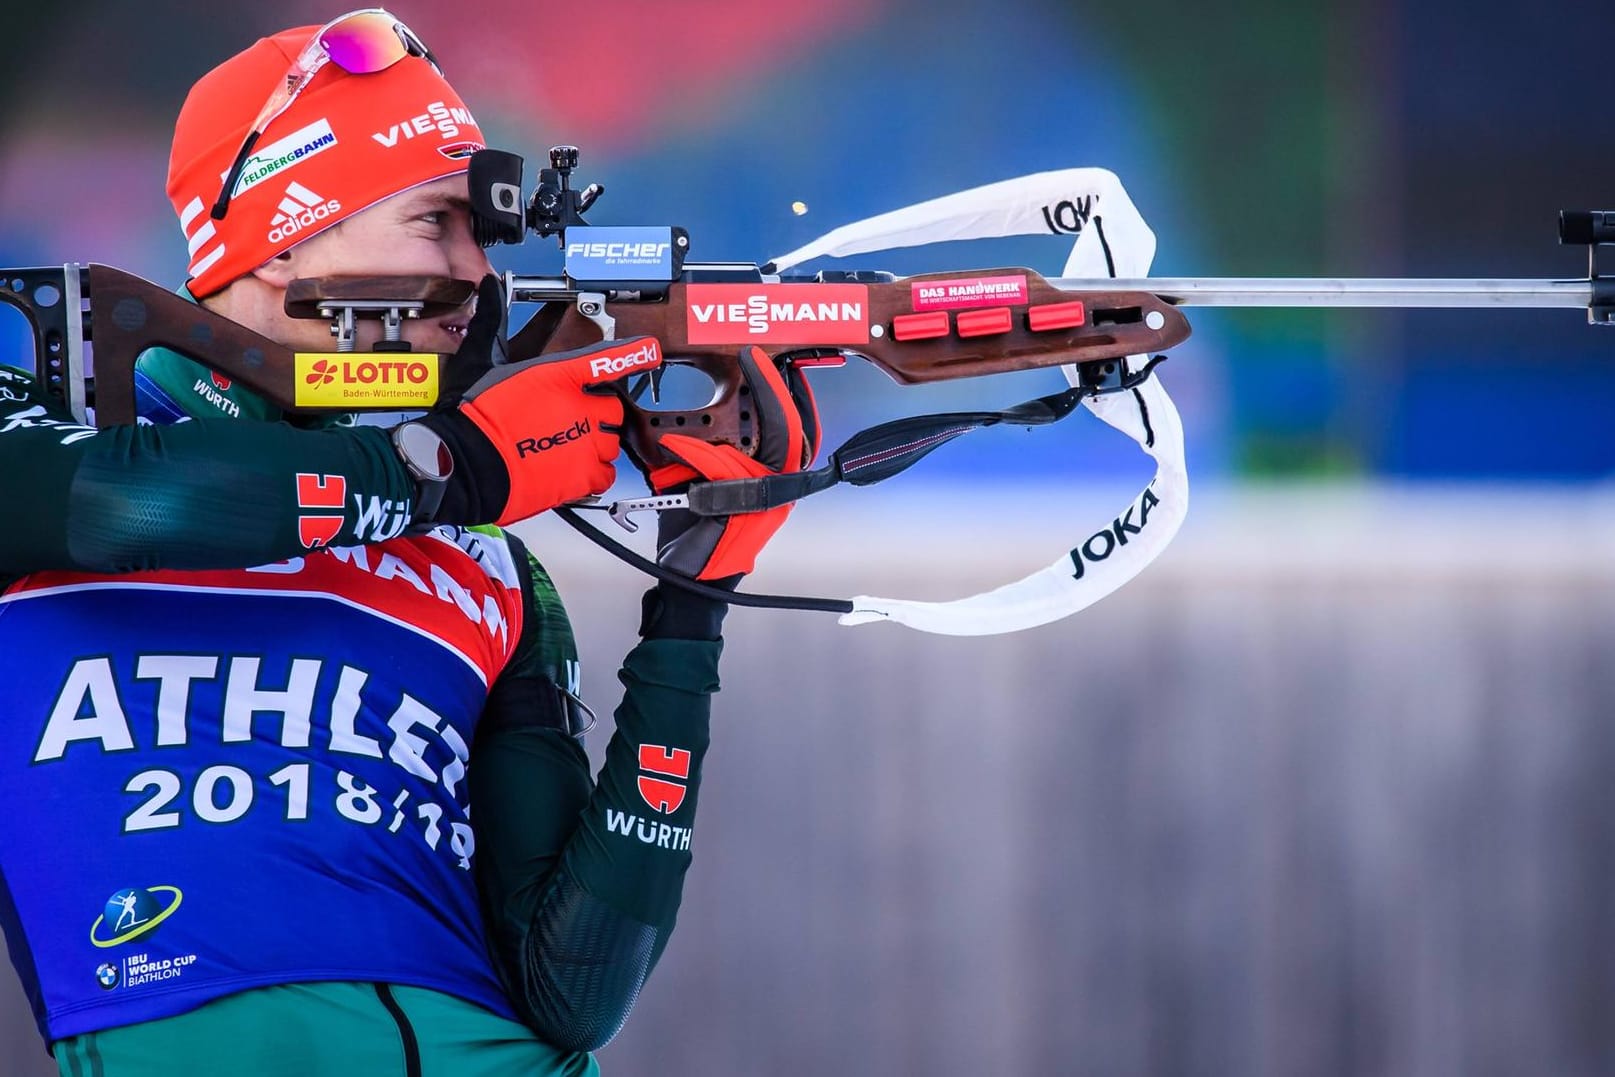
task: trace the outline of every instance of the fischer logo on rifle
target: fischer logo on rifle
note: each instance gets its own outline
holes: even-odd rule
[[[567,245],[565,253],[568,258],[575,257],[603,258],[619,260],[661,259],[671,251],[671,244],[666,242],[572,242]]]

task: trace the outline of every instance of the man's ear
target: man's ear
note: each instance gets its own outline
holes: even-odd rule
[[[250,275],[275,288],[284,291],[292,280],[296,279],[300,275],[296,270],[296,259],[291,249],[276,256],[250,271]]]

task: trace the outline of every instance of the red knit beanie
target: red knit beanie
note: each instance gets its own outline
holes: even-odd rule
[[[207,296],[310,236],[394,194],[437,179],[466,172],[470,154],[485,147],[482,132],[458,95],[425,59],[410,55],[377,73],[352,75],[334,63],[325,63],[287,109],[269,123],[247,161],[222,221],[209,216],[223,181],[261,108],[319,27],[306,26],[264,38],[211,71],[192,88],[177,119],[166,188],[190,247],[189,289],[197,298]]]

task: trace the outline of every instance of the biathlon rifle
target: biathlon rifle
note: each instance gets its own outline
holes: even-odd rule
[[[579,151],[556,146],[529,199],[522,201],[521,157],[487,149],[472,156],[469,181],[477,239],[485,246],[558,236],[566,266],[558,279],[506,274],[507,300],[540,307],[508,341],[512,361],[640,334],[658,338],[667,364],[694,367],[715,385],[710,402],[688,410],[641,407],[649,376],[634,379],[625,393],[625,444],[649,468],[669,462],[657,440],[674,431],[751,450],[758,430],[735,357],[742,345],[759,345],[782,367],[839,366],[852,356],[872,363],[904,385],[1047,367],[1061,367],[1070,388],[1002,411],[960,412],[895,420],[854,435],[817,470],[767,479],[697,483],[685,494],[634,498],[605,507],[630,531],[634,511],[682,507],[707,516],[759,511],[844,482],[865,486],[895,474],[961,433],[992,424],[1039,425],[1062,418],[1082,403],[1139,442],[1160,465],[1154,481],[1124,512],[1046,569],[992,592],[941,604],[874,599],[753,602],[837,611],[845,624],[888,619],[955,635],[1006,631],[1063,617],[1109,593],[1158,555],[1180,525],[1188,497],[1176,411],[1151,375],[1157,362],[1191,333],[1181,307],[1576,307],[1594,324],[1615,324],[1615,277],[1601,273],[1600,253],[1615,242],[1615,212],[1563,211],[1559,221],[1560,243],[1588,247],[1588,276],[1571,280],[1457,279],[1148,278],[1155,240],[1113,174],[1099,168],[1048,172],[965,191],[848,225],[767,264],[689,261],[690,238],[683,229],[590,226],[583,217],[604,189],[571,185]],[[425,277],[322,278],[293,281],[284,300],[289,315],[330,321],[333,351],[299,354],[138,276],[102,264],[0,270],[0,299],[23,312],[35,338],[36,376],[81,421],[103,427],[135,423],[134,362],[148,348],[167,347],[245,385],[289,413],[430,408],[436,401],[445,356],[411,352],[401,333],[405,319],[449,314],[470,300],[475,282]],[[1029,268],[971,269],[902,277],[868,270],[790,271],[805,262],[934,242],[1038,233],[1077,237],[1065,274],[1049,280]],[[357,320],[380,319],[383,339],[368,354],[354,351]],[[656,566],[607,539],[601,543],[648,571]]]

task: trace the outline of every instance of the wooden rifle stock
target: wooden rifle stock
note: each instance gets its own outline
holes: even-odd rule
[[[736,356],[740,348],[753,343],[785,362],[823,363],[827,355],[860,355],[905,385],[1157,353],[1183,342],[1191,332],[1186,318],[1173,305],[1146,291],[1112,292],[1101,295],[1061,290],[1030,269],[1007,268],[939,273],[871,283],[671,283],[664,301],[606,301],[593,318],[571,303],[534,319],[535,332],[519,332],[511,341],[513,360],[570,351],[600,342],[599,314],[613,319],[615,337],[653,336],[661,340],[667,362],[697,368],[715,384],[714,396],[704,407],[682,410],[650,410],[625,401],[625,436],[631,448],[652,468],[671,462],[655,445],[663,433],[686,433],[752,451],[757,435],[755,413],[746,406]],[[996,299],[970,296],[985,281],[1002,282],[1007,294]]]

